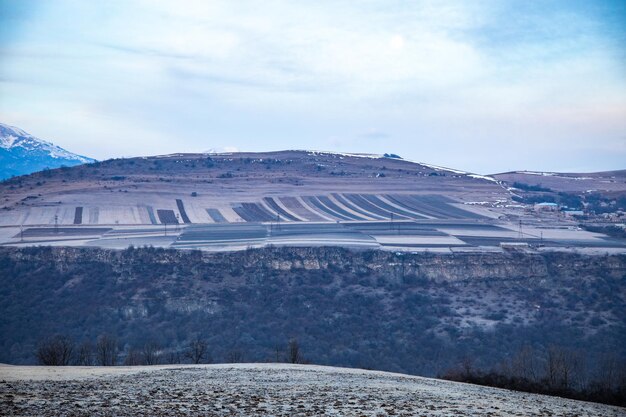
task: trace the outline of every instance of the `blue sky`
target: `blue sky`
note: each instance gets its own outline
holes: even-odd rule
[[[346,1],[289,2],[285,1],[39,0],[0,0],[0,119],[75,152],[99,158],[217,150],[259,151],[285,149],[311,149],[347,152],[396,153],[410,159],[482,173],[491,173],[515,169],[588,171],[626,168],[626,2],[618,1]]]

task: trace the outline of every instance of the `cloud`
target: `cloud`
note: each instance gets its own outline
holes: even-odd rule
[[[210,154],[232,153],[241,152],[238,147],[234,146],[222,146],[224,147],[220,147],[212,148],[203,152],[203,153]]]
[[[364,132],[357,135],[358,138],[366,139],[371,140],[378,140],[387,139],[391,138],[391,135],[378,129],[371,128]]]
[[[188,0],[182,7],[180,2],[161,0],[113,0],[101,3],[52,0],[36,4],[28,13],[0,13],[0,119],[47,137],[79,145],[84,154],[92,145],[98,158],[135,153],[160,153],[204,149],[207,143],[225,143],[240,149],[322,148],[381,153],[389,146],[405,157],[473,171],[489,172],[508,164],[520,167],[540,161],[524,149],[548,155],[542,163],[559,163],[558,149],[570,148],[581,165],[602,164],[585,157],[584,144],[617,150],[626,128],[626,62],[623,48],[625,11],[609,2],[598,4],[559,1],[544,3],[429,1],[402,2],[374,0],[356,5],[349,1],[294,2],[271,0],[265,2]],[[502,153],[494,159],[494,148]]]

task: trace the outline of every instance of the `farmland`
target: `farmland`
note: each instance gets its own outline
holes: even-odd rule
[[[68,169],[56,170],[14,179],[1,184],[2,194],[2,225],[36,225],[69,224],[112,225],[236,222],[297,221],[354,221],[390,219],[476,218],[482,215],[455,207],[469,190],[492,200],[506,199],[508,193],[495,183],[397,159],[300,152],[279,152],[260,154],[212,155],[179,155],[141,159],[115,160]]]
[[[624,250],[624,240],[580,230],[576,222],[554,213],[536,213],[513,201],[514,195],[501,183],[493,179],[395,158],[296,151],[285,151],[257,154],[185,154],[111,161],[49,171],[1,182],[0,244],[23,246],[44,244],[117,248],[146,245],[187,249],[228,250],[269,245],[329,245],[396,250],[431,250],[448,252],[462,250],[497,251],[508,245],[525,250],[578,250],[612,252]],[[619,184],[611,183],[613,193]]]

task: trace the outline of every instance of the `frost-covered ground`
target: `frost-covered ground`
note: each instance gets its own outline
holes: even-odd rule
[[[625,416],[625,409],[552,397],[528,394],[390,373],[305,365],[267,364],[226,364],[218,365],[94,368],[90,367],[26,367],[0,366],[0,415],[37,416],[69,415],[110,416],[140,415],[145,416],[180,415],[228,416],[496,416]]]

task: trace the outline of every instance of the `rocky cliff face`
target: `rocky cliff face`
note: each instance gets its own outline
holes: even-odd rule
[[[122,273],[132,264],[146,260],[153,264],[189,267],[192,274],[201,266],[221,269],[227,276],[230,269],[253,275],[266,273],[270,271],[287,272],[300,270],[315,271],[339,271],[349,274],[378,273],[391,280],[402,280],[425,279],[437,282],[452,282],[472,280],[552,280],[576,276],[580,279],[601,275],[619,280],[626,276],[626,255],[585,255],[561,252],[531,253],[514,252],[481,254],[474,253],[441,254],[374,251],[352,251],[340,248],[273,248],[223,253],[146,249],[134,249],[122,251],[89,248],[52,247],[48,248],[26,249],[4,248],[2,253],[21,263],[47,261],[60,271],[65,271],[78,264],[97,262],[108,263],[116,273]]]
[[[610,351],[626,356],[626,256],[585,256],[571,253],[433,254],[414,254],[373,251],[356,252],[338,248],[271,248],[228,253],[213,253],[145,248],[123,250],[48,248],[1,248],[0,258],[0,362],[31,362],[37,341],[50,334],[65,333],[78,340],[93,339],[103,332],[115,334],[121,342],[122,352],[154,340],[168,351],[180,351],[191,337],[200,334],[210,341],[214,359],[222,362],[233,349],[246,352],[246,360],[269,360],[277,347],[292,337],[298,337],[310,361],[326,364],[360,366],[433,375],[470,354],[483,366],[495,365],[496,360],[508,357],[526,343],[541,349],[553,344],[588,351],[593,358]]]

